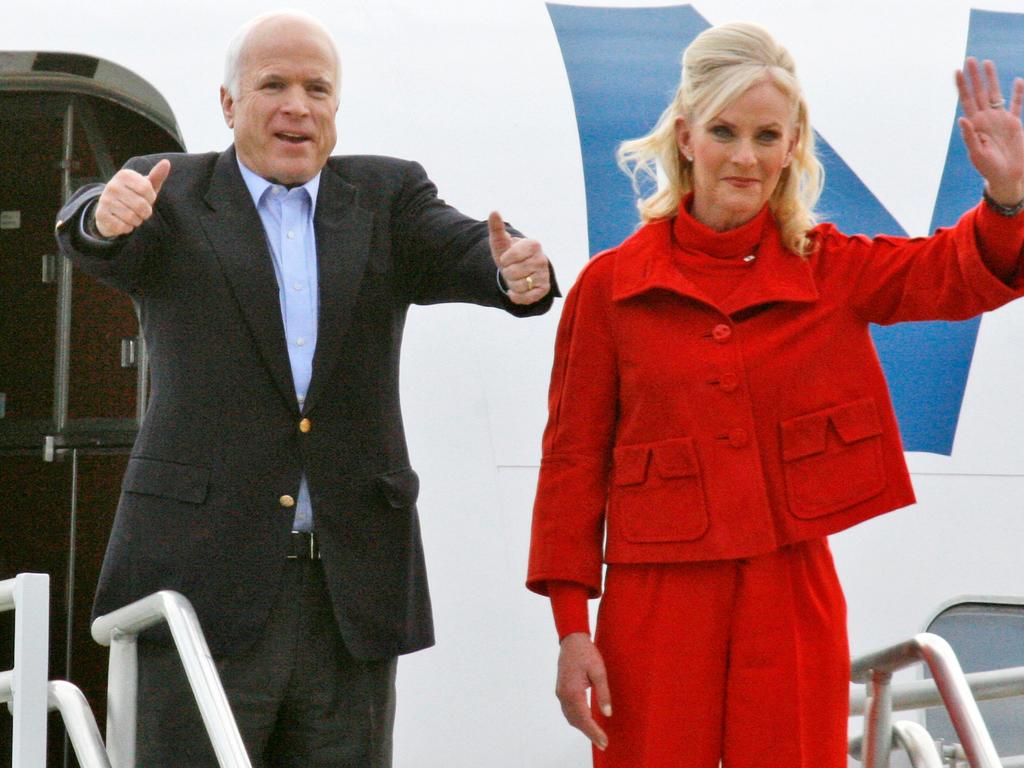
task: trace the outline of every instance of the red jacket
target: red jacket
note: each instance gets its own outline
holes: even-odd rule
[[[925,239],[848,237],[827,223],[814,229],[815,254],[804,260],[783,248],[774,219],[766,214],[751,273],[719,307],[679,269],[673,241],[685,236],[683,216],[648,224],[616,248],[595,257],[581,273],[565,303],[558,332],[533,525],[528,587],[544,594],[548,580],[574,581],[600,593],[602,556],[607,563],[656,563],[748,557],[791,543],[830,534],[915,501],[887,386],[869,332],[869,323],[968,318],[1019,297],[1023,280],[1007,285],[987,269],[977,242],[1015,262],[1024,242],[1024,215],[1007,219],[979,205],[954,226]]]

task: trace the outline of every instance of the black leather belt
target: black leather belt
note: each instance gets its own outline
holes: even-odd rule
[[[308,532],[292,531],[290,535],[290,541],[287,559],[292,560],[321,560],[321,555],[318,540],[314,532]]]

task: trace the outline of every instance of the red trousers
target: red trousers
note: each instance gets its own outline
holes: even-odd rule
[[[609,565],[595,638],[608,670],[614,716],[605,719],[595,708],[595,717],[609,735],[607,751],[593,750],[596,768],[718,768],[720,760],[723,768],[846,768],[849,668],[845,602],[826,539],[799,543],[760,557],[726,561],[641,565]]]

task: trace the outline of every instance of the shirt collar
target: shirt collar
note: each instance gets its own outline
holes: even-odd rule
[[[274,183],[260,176],[246,166],[236,154],[236,158],[243,179],[256,207],[259,207],[261,199],[266,192]],[[318,172],[315,176],[301,186],[308,193],[310,200],[310,210],[315,212],[321,172]]]

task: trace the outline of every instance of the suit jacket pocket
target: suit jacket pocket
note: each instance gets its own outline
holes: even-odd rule
[[[783,421],[781,425],[781,440],[789,504],[793,515],[805,519],[815,518],[843,510],[881,493],[886,483],[882,453],[882,429],[874,399],[866,398]]]
[[[378,487],[390,506],[396,509],[405,509],[413,507],[417,501],[419,490],[419,478],[415,471],[410,468],[406,468],[382,475],[377,478]]]
[[[614,449],[613,487],[610,498],[610,518],[616,520],[625,539],[632,542],[674,542],[695,540],[704,535],[709,525],[699,464],[692,438],[684,437],[650,443],[620,446]]]
[[[210,468],[141,457],[132,457],[128,464],[123,483],[123,490],[132,493],[168,498],[193,504],[200,504],[204,502],[208,493]]]

